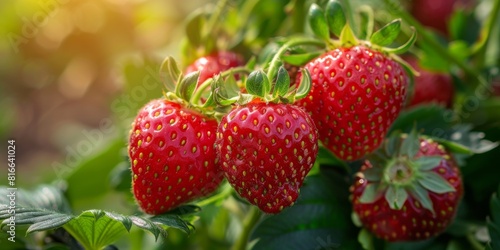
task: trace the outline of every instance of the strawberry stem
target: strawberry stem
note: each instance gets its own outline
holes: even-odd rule
[[[241,233],[235,243],[232,249],[233,250],[246,250],[247,248],[248,238],[251,232],[256,224],[259,220],[261,216],[261,213],[259,209],[255,206],[251,205],[247,215],[244,220],[243,223],[243,228]]]
[[[270,81],[273,81],[274,78],[277,73],[280,63],[280,59],[283,54],[290,48],[296,46],[302,45],[306,45],[325,46],[324,42],[320,40],[311,38],[294,38],[284,44],[277,52],[272,59],[270,63],[270,66],[268,70],[267,76]]]

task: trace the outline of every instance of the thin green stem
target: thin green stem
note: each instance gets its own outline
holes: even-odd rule
[[[210,87],[213,82],[213,78],[210,78],[206,80],[199,86],[198,86],[195,92],[191,98],[190,101],[191,104],[197,104],[198,100],[200,100],[203,93],[208,87]],[[250,70],[244,66],[240,67],[238,67],[232,68],[223,72],[220,74],[222,77],[226,77],[230,75],[230,74],[245,73],[247,74],[250,73]]]
[[[294,0],[290,2],[290,10],[292,14],[292,31],[295,33],[302,33],[304,32],[304,28],[305,18],[307,15],[307,9],[305,6],[305,0]]]
[[[280,48],[271,60],[267,75],[268,79],[272,81],[278,70],[278,68],[281,56],[290,48],[295,46],[304,45],[308,45],[325,46],[325,42],[322,41],[317,39],[309,38],[296,38],[290,40],[281,47]]]
[[[260,211],[257,207],[252,205],[250,208],[250,210],[245,218],[243,222],[243,229],[233,247],[232,250],[246,250],[246,248],[248,241],[249,236],[254,227],[259,220],[261,216],[261,212]]]
[[[478,242],[475,237],[472,233],[468,233],[467,235],[466,233],[466,237],[468,241],[474,250],[481,250],[485,249],[485,246]]]
[[[201,201],[196,204],[201,207],[214,203],[218,201],[223,200],[231,195],[232,191],[234,190],[230,185],[228,182],[225,182],[222,188],[222,191],[219,193]]]

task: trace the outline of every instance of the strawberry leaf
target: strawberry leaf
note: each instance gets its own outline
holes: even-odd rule
[[[320,38],[326,41],[330,39],[330,38],[327,21],[325,17],[325,15],[323,11],[317,4],[313,3],[310,7],[308,15],[310,27],[314,34]]]
[[[371,36],[370,41],[372,43],[381,46],[386,46],[390,44],[396,39],[399,34],[401,30],[401,19],[397,19],[389,23],[377,31]]]
[[[432,201],[429,196],[427,191],[424,187],[419,184],[416,184],[415,186],[409,187],[407,191],[408,191],[410,195],[412,195],[415,199],[421,203],[423,207],[429,210],[434,214],[435,213],[433,207]]]
[[[456,191],[454,187],[445,179],[443,177],[436,173],[431,171],[426,171],[428,172],[421,172],[420,178],[418,178],[418,182],[424,187],[432,192],[441,194],[444,193],[452,192]]]
[[[368,183],[366,187],[361,196],[359,200],[362,203],[373,203],[379,196],[380,192],[379,188],[379,184],[375,183]]]
[[[408,41],[404,44],[399,47],[395,48],[384,48],[384,51],[388,53],[399,54],[405,53],[406,52],[412,47],[415,42],[417,38],[417,33],[413,27],[411,27],[412,31],[412,34]]]
[[[390,185],[386,191],[385,196],[386,201],[387,201],[391,209],[398,210],[402,208],[408,197],[408,195],[407,191],[403,188]]]
[[[187,23],[185,29],[186,36],[189,42],[189,43],[193,45],[193,47],[199,47],[203,45],[203,41],[201,31],[202,31],[206,21],[206,13],[202,11],[196,11],[191,14],[191,15],[187,17]]]
[[[257,70],[250,73],[246,82],[246,88],[249,94],[251,94],[259,97],[263,97],[267,94],[269,93],[270,88],[270,84],[269,79],[268,79],[266,74],[261,70]]]
[[[330,31],[335,35],[339,37],[342,30],[346,23],[346,17],[341,5],[337,0],[329,0],[326,6],[326,17]]]
[[[412,162],[414,162],[416,164],[417,164],[419,169],[424,171],[433,169],[433,168],[437,167],[442,160],[443,160],[441,156],[429,156],[427,157],[421,157]]]
[[[305,64],[313,59],[317,57],[322,53],[320,52],[310,52],[312,53],[293,54],[287,55],[283,55],[281,58],[283,61],[292,65],[301,66]]]
[[[286,69],[282,66],[280,66],[274,86],[273,91],[273,97],[284,96],[286,95],[290,86],[290,78],[288,73]]]
[[[364,40],[369,40],[369,39],[372,35],[374,24],[374,15],[373,10],[370,6],[364,5],[359,7],[359,11],[360,25],[359,23],[360,31],[360,36],[358,36]]]

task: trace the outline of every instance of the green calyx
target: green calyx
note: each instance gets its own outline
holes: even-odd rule
[[[374,26],[373,11],[369,6],[361,6],[360,11],[362,23],[361,24],[360,38],[356,37],[355,33],[347,21],[346,14],[342,6],[338,0],[329,0],[324,10],[316,4],[312,4],[309,10],[308,18],[310,27],[314,34],[326,43],[330,50],[340,47],[349,47],[359,45],[363,45],[396,57],[395,54],[402,54],[409,50],[416,40],[416,30],[412,26],[412,35],[406,43],[398,47],[386,47],[394,42],[401,32],[401,19],[396,19],[374,32],[372,31]],[[336,40],[330,39],[333,35],[339,38]],[[405,68],[411,68],[409,65],[405,64]],[[403,62],[401,59],[397,62]]]
[[[360,199],[360,203],[371,203],[383,196],[391,208],[397,210],[402,209],[406,201],[410,196],[424,207],[434,213],[432,201],[429,196],[429,192],[440,194],[456,191],[454,187],[445,179],[433,170],[444,160],[441,156],[416,156],[420,148],[420,141],[419,136],[414,129],[410,134],[406,135],[395,133],[387,139],[384,146],[380,151],[383,151],[374,162],[373,168],[368,169],[363,173],[365,177],[369,182]],[[384,158],[379,156],[384,154]]]

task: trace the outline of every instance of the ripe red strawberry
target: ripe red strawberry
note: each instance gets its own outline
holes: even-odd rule
[[[442,0],[438,1],[432,0],[413,0],[410,9],[411,14],[421,23],[426,26],[431,27],[444,34],[448,34],[448,23],[455,8],[456,8],[460,5],[464,6],[469,4],[473,1],[467,0]]]
[[[371,161],[367,160],[356,175],[354,183],[351,187],[353,209],[361,221],[364,227],[380,238],[390,241],[404,241],[421,240],[438,235],[445,230],[455,217],[458,205],[463,193],[463,185],[460,172],[452,155],[441,145],[429,139],[419,138],[410,134],[402,143],[399,153],[385,152],[391,158],[385,162]],[[387,151],[391,151],[391,146],[395,141],[391,140],[386,145]],[[396,141],[400,141],[399,136]]]
[[[217,121],[194,111],[186,108],[180,104],[171,101],[158,99],[148,103],[140,110],[132,126],[129,143],[129,155],[132,165],[132,187],[135,198],[143,211],[149,214],[160,214],[191,200],[204,196],[214,191],[221,182],[223,177],[216,160],[216,152],[214,145],[216,137]]]
[[[417,61],[413,58],[404,58],[414,69],[420,73],[420,76],[415,76],[414,85],[414,90],[413,95],[410,102],[408,106],[415,106],[420,104],[431,103],[433,102],[447,107],[451,106],[454,93],[454,88],[451,77],[446,74],[434,72],[424,69],[419,66]]]
[[[200,75],[198,81],[198,86],[202,83],[215,75],[232,68],[244,65],[243,58],[238,54],[232,52],[226,51],[219,51],[210,55],[199,58],[187,67],[184,74],[188,74],[195,71],[200,71]]]
[[[358,45],[349,48],[341,47],[327,52],[306,64],[305,68],[309,70],[312,80],[312,87],[308,96],[296,102],[310,113],[318,129],[320,138],[324,145],[338,157],[344,160],[356,160],[375,150],[382,142],[389,128],[397,117],[405,100],[408,77],[400,64],[384,54],[362,45]]]
[[[316,129],[311,119],[303,110],[296,106],[287,104],[256,102],[252,102],[244,106],[238,106],[222,118],[217,131],[217,145],[219,152],[219,161],[226,177],[230,183],[240,195],[267,213],[279,213],[283,208],[293,205],[299,194],[299,190],[305,177],[314,164],[318,150]]]

